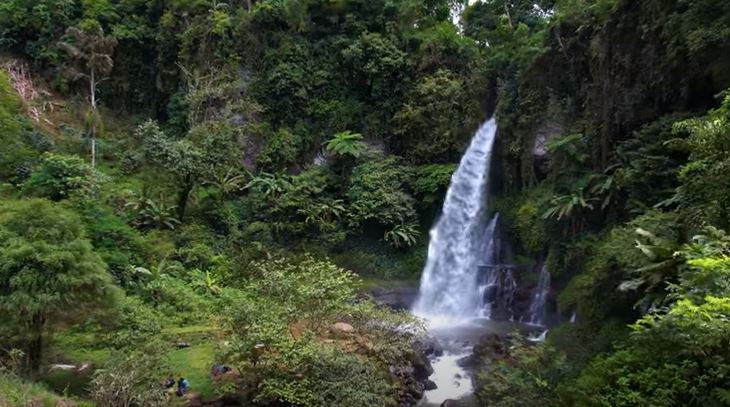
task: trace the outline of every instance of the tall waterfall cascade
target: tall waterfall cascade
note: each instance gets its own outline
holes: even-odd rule
[[[490,281],[479,281],[480,273],[480,266],[489,261],[489,250],[495,250],[492,236],[497,222],[496,218],[491,222],[487,222],[486,212],[490,163],[497,129],[496,121],[492,119],[483,124],[478,130],[472,140],[451,180],[440,217],[430,232],[430,238],[427,261],[422,275],[419,296],[413,309],[414,314],[433,320],[459,320],[481,316],[484,305],[484,296]]]

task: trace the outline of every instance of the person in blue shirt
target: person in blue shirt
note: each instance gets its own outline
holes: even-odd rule
[[[181,377],[178,382],[178,386],[177,393],[178,396],[182,396],[185,394],[189,391],[190,385],[187,379]]]

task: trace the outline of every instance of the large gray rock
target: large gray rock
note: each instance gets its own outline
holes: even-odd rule
[[[396,287],[376,287],[372,289],[370,293],[374,302],[387,306],[396,310],[406,310],[410,309],[418,294],[418,287],[412,286],[400,286]]]
[[[548,146],[552,140],[564,135],[565,130],[561,123],[553,121],[548,121],[541,124],[537,129],[535,133],[534,142],[532,153],[535,167],[535,171],[539,178],[545,175],[549,169],[550,155]]]

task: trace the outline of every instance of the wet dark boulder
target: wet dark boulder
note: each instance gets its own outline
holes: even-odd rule
[[[411,359],[411,364],[413,367],[414,372],[414,376],[418,381],[424,381],[435,372],[428,357],[423,353],[418,352]]]
[[[479,360],[485,359],[494,360],[501,360],[507,358],[509,354],[509,346],[508,339],[502,336],[492,333],[481,337],[477,344],[474,345],[473,352],[475,358]]]

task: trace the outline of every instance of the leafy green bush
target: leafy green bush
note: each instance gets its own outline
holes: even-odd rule
[[[161,330],[163,319],[160,313],[145,303],[139,298],[131,296],[127,296],[120,303],[117,309],[115,310],[117,314],[114,323],[115,329],[109,332],[107,341],[109,345],[124,352],[135,348],[159,337]]]
[[[350,214],[351,222],[356,226],[361,226],[367,223],[371,223],[383,226],[393,226],[414,221],[415,216],[414,199],[405,189],[408,179],[408,174],[400,164],[398,159],[394,157],[376,158],[359,165],[353,169],[350,188],[347,193],[350,203]]]
[[[15,178],[20,166],[29,164],[28,162],[33,156],[31,148],[23,142],[23,136],[26,131],[27,126],[21,115],[21,104],[19,99],[11,85],[8,77],[4,70],[0,72],[0,144],[4,146],[0,153],[0,180],[8,181]]]
[[[43,197],[56,201],[68,198],[75,195],[86,196],[93,194],[97,191],[101,183],[105,181],[105,176],[95,170],[80,157],[49,153],[43,153],[42,161],[23,185],[23,190],[27,195]]]
[[[115,353],[105,364],[102,368],[96,371],[90,386],[90,395],[93,400],[100,405],[115,407],[160,407],[169,405],[170,401],[168,398],[173,396],[165,393],[161,385],[161,381],[170,372],[167,367],[166,354],[162,344],[154,341],[136,349],[129,348],[124,351]]]
[[[0,315],[4,322],[0,328],[0,333],[6,340],[21,344],[27,357],[27,367],[32,374],[38,373],[47,335],[71,322],[84,318],[112,303],[118,290],[113,285],[105,264],[85,236],[82,222],[76,214],[46,200],[34,199],[22,201],[5,201],[0,206]]]
[[[252,392],[251,396],[255,401],[264,403],[276,400],[303,406],[342,405],[386,405],[393,396],[384,363],[404,362],[405,356],[410,350],[413,333],[403,327],[410,319],[393,315],[370,304],[355,302],[356,281],[353,275],[326,261],[318,261],[307,256],[297,261],[280,259],[254,263],[252,275],[244,290],[227,288],[222,291],[220,301],[225,310],[224,327],[230,338],[222,350],[223,358],[242,373],[242,384]],[[346,320],[354,324],[353,332],[341,331],[332,333],[340,341],[322,341],[320,337],[328,335],[326,327],[338,320]],[[362,348],[362,340],[368,343],[360,353],[352,350]]]
[[[478,376],[479,386],[476,391],[477,399],[485,405],[504,407],[530,406],[537,405],[549,405],[551,401],[555,399],[555,388],[566,372],[566,364],[565,355],[550,345],[544,344],[531,345],[516,338],[510,347],[508,359],[492,361],[490,367]]]
[[[730,324],[726,323],[730,315],[730,299],[707,297],[705,303],[696,306],[689,300],[682,300],[672,307],[668,313],[647,315],[633,326],[635,332],[625,348],[611,355],[596,358],[586,370],[574,381],[567,383],[559,389],[563,404],[593,406],[633,406],[637,405],[670,406],[680,405],[691,406],[722,405],[722,393],[727,387],[727,378],[730,371],[730,356],[726,345],[730,337]]]

